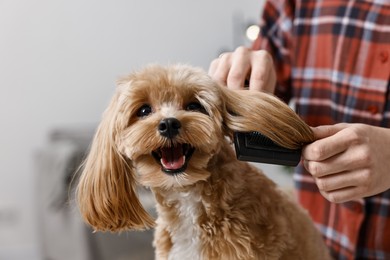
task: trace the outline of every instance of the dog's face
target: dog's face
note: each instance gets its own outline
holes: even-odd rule
[[[167,189],[189,185],[201,180],[205,180],[209,177],[209,173],[206,169],[210,158],[219,151],[221,141],[224,137],[223,118],[225,111],[221,88],[205,74],[200,71],[181,66],[177,66],[166,69],[159,67],[150,67],[125,79],[120,83],[118,99],[118,111],[122,124],[118,125],[118,133],[115,141],[120,153],[130,160],[135,170],[138,180],[142,185]]]
[[[194,183],[207,180],[211,173],[209,167],[213,157],[217,155],[222,148],[221,144],[225,136],[231,137],[234,131],[258,131],[277,143],[288,148],[299,148],[301,144],[314,140],[310,129],[286,104],[274,97],[261,92],[241,91],[232,91],[218,85],[202,70],[186,66],[177,65],[168,67],[150,66],[121,80],[116,92],[103,116],[96,133],[79,182],[77,192],[78,203],[85,221],[98,230],[117,231],[127,229],[141,229],[154,226],[154,222],[142,206],[136,192],[136,185],[140,183],[145,186],[156,187],[174,192],[180,187],[191,187]],[[220,168],[215,164],[214,171]]]

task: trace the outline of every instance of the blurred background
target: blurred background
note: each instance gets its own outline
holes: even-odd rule
[[[172,0],[158,1],[144,0],[140,1],[130,0],[103,1],[81,0],[56,1],[50,0],[0,0],[0,108],[0,170],[0,260],[4,260],[117,259],[153,259],[151,244],[151,232],[115,234],[93,234],[80,220],[74,207],[68,201],[68,188],[73,172],[78,166],[102,113],[113,93],[118,78],[149,63],[167,64],[177,62],[199,66],[207,70],[210,62],[222,52],[232,50],[241,45],[251,46],[246,31],[249,26],[257,23],[262,9],[263,1],[249,0],[232,1],[220,0],[202,0],[192,1]],[[144,199],[145,205],[153,205],[146,194]]]

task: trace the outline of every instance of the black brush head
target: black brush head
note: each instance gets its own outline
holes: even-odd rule
[[[252,132],[234,132],[234,141],[237,158],[239,160],[255,162],[274,164],[290,166],[295,166],[299,163],[301,156],[301,149],[294,150],[282,147],[275,143],[270,139],[263,135],[259,132],[254,131]]]

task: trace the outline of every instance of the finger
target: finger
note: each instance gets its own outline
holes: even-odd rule
[[[227,78],[230,70],[231,64],[231,58],[232,54],[230,53],[225,53],[225,54],[221,56],[212,65],[213,69],[212,67],[213,72],[211,75],[213,79],[220,83],[224,85],[226,85],[227,81]]]
[[[270,93],[274,93],[275,86],[276,82],[276,76],[273,61],[270,55],[265,51],[259,51],[261,52],[256,52],[256,54],[252,56],[251,65],[252,63],[252,70],[250,80],[250,89],[253,90],[262,91]]]
[[[334,191],[345,188],[350,187],[356,187],[365,186],[365,183],[364,183],[367,179],[367,175],[365,171],[363,170],[355,170],[357,171],[342,172],[318,178],[315,178],[315,181],[319,189],[320,190],[326,192]]]
[[[228,75],[227,82],[227,86],[232,89],[240,89],[244,87],[244,83],[251,69],[251,65],[250,60],[251,51],[248,49],[244,47],[241,47],[237,48],[232,56],[231,61],[231,67]]]
[[[239,89],[244,88],[246,78],[250,71],[251,66],[246,61],[245,63],[245,58],[241,57],[240,57],[233,61],[231,69],[228,76],[227,82],[227,86],[231,89]]]
[[[304,160],[309,161],[323,161],[339,154],[344,151],[348,148],[347,142],[344,140],[339,140],[339,137],[327,137],[329,138],[321,139],[305,146],[302,151],[302,156]]]
[[[341,203],[361,198],[365,196],[365,195],[361,188],[359,187],[346,187],[348,188],[343,188],[341,189],[328,192],[322,192],[321,190],[321,194],[329,201],[335,203]]]
[[[303,148],[302,155],[305,160],[322,161],[340,153],[346,150],[349,146],[351,141],[351,137],[348,131],[342,131],[340,130],[345,129],[340,126],[337,125],[333,126],[328,126],[313,128],[313,132],[316,138],[322,138],[312,143],[307,145]]]
[[[208,75],[212,77],[213,78],[214,78],[213,75],[214,75],[219,63],[219,60],[218,59],[214,59],[210,64],[208,71]]]
[[[266,67],[262,66],[262,64],[258,64],[254,63],[252,68],[249,85],[250,90],[254,90],[259,91],[269,92],[266,87],[269,75],[267,75],[267,71]]]
[[[358,169],[366,168],[367,158],[366,150],[361,148],[357,146],[351,146],[346,152],[342,152],[325,160],[321,161],[314,161],[304,160],[303,163],[304,166],[312,176],[317,177],[321,177],[339,173],[342,172],[347,172],[354,171]]]

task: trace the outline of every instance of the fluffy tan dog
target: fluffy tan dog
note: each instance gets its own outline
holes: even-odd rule
[[[237,160],[231,145],[231,138],[234,131],[259,131],[280,145],[290,148],[296,148],[314,139],[311,130],[288,106],[271,95],[244,90],[232,91],[215,83],[203,70],[182,65],[163,67],[154,65],[134,73],[120,81],[116,92],[100,123],[78,184],[78,201],[83,219],[97,230],[114,232],[130,229],[142,229],[155,227],[155,237],[156,259],[304,259],[317,260],[330,258],[319,234],[307,215],[257,169],[249,164]],[[156,197],[158,217],[156,221],[151,218],[140,203],[136,190],[137,183],[150,188]]]

